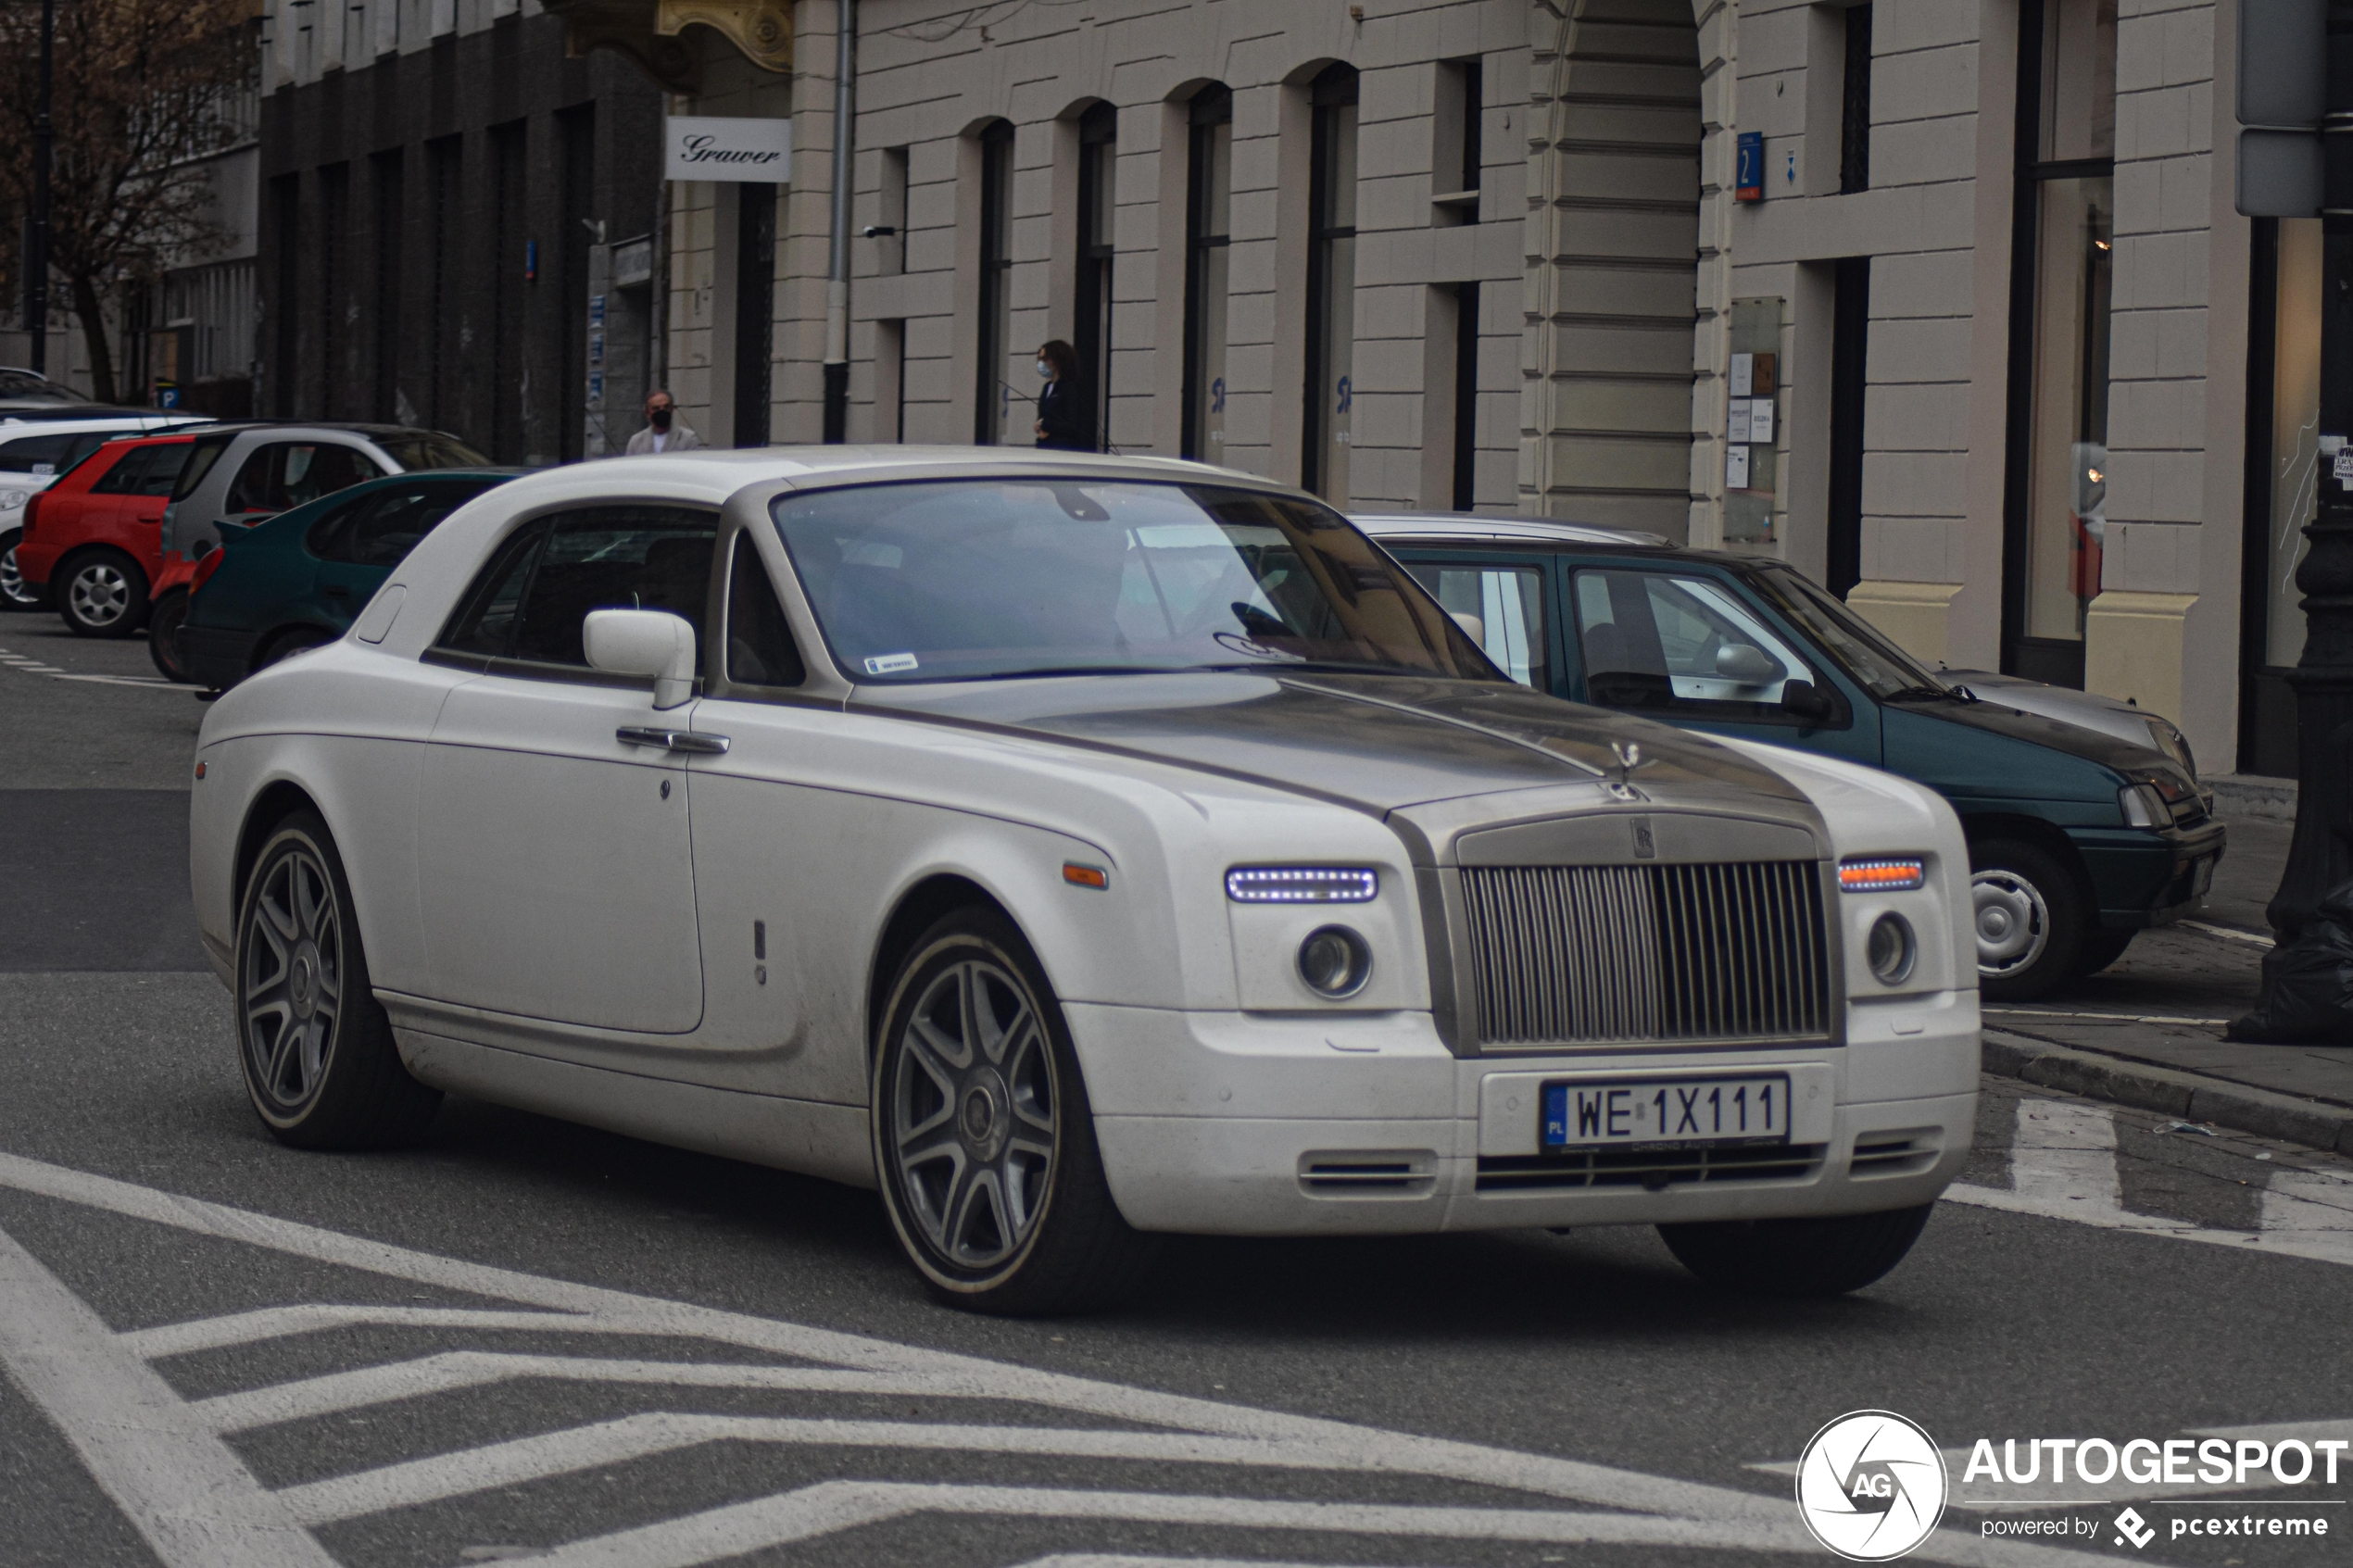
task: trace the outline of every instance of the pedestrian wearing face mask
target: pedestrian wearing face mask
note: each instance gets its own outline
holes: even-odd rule
[[[1090,405],[1078,381],[1076,354],[1071,345],[1062,340],[1050,340],[1038,351],[1037,370],[1045,383],[1037,401],[1036,445],[1041,448],[1090,451],[1098,449]]]
[[[647,428],[634,434],[627,443],[626,451],[630,455],[686,452],[700,449],[705,444],[693,430],[676,418],[674,401],[666,390],[657,389],[648,395],[645,404]]]

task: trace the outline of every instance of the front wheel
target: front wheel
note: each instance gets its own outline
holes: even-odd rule
[[[993,909],[973,909],[950,914],[928,931],[902,965],[892,987],[871,1087],[871,1136],[885,1204],[902,1248],[937,1298],[965,1310],[1019,1316],[1081,1311],[1111,1304],[1133,1287],[1152,1256],[1154,1243],[1125,1223],[1111,1195],[1096,1145],[1092,1115],[1063,1014],[1028,946],[1010,922]]]
[[[2019,1002],[2037,1000],[2078,974],[2081,950],[2091,916],[2076,878],[2055,857],[2034,845],[2020,841],[1991,839],[1971,845],[1973,912],[1982,994],[1987,1000]]]
[[[281,1142],[311,1149],[347,1149],[396,1146],[422,1135],[442,1096],[412,1079],[399,1059],[387,1017],[375,997],[345,868],[322,820],[308,809],[294,812],[271,832],[244,893],[238,922],[234,988],[240,1059],[250,1098],[259,1117]]]
[[[1661,1224],[1656,1228],[1678,1261],[1706,1285],[1740,1294],[1788,1298],[1825,1298],[1856,1291],[1882,1278],[1905,1258],[1921,1233],[1933,1205],[1856,1215]]]
[[[171,682],[186,684],[189,680],[179,637],[188,612],[189,593],[184,587],[167,591],[156,599],[148,623],[148,645],[152,661],[158,671]]]
[[[17,549],[21,541],[21,529],[13,529],[0,533],[0,613],[31,611],[44,608],[47,599],[46,590],[33,587],[23,579],[17,558]]]

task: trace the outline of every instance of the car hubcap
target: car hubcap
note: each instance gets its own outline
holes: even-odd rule
[[[296,849],[271,863],[254,903],[245,944],[243,1009],[246,1050],[254,1081],[282,1110],[298,1107],[314,1094],[330,1058],[340,1011],[340,924],[325,867],[307,850]]]
[[[1972,875],[1972,892],[1980,972],[1982,977],[2002,977],[2023,971],[2040,958],[2048,942],[2049,914],[2044,897],[2032,883],[2009,870],[1988,870]]]
[[[28,590],[18,566],[16,546],[11,546],[5,551],[0,553],[0,597],[19,605],[32,605],[38,597]]]
[[[100,563],[81,569],[75,575],[69,587],[69,600],[76,617],[85,624],[95,627],[107,626],[121,619],[129,608],[129,583],[121,571],[111,565]]]
[[[909,1215],[934,1251],[962,1268],[988,1268],[1012,1255],[1036,1228],[1046,1192],[1057,1132],[1048,1041],[1027,987],[1009,971],[985,960],[958,963],[929,982],[900,1037],[888,1095],[894,1161]]]

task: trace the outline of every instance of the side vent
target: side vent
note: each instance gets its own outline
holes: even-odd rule
[[[1300,1157],[1299,1176],[1302,1187],[1312,1196],[1324,1198],[1406,1198],[1427,1197],[1435,1191],[1437,1158],[1434,1151],[1422,1150],[1313,1151]]]
[[[1914,1173],[1932,1167],[1942,1151],[1942,1134],[1937,1128],[1890,1131],[1869,1131],[1858,1134],[1849,1164],[1850,1178],[1857,1179]]]

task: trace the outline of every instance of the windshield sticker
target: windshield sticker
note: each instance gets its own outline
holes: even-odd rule
[[[869,658],[864,660],[864,668],[869,674],[878,675],[913,671],[919,666],[916,655],[902,652]]]

